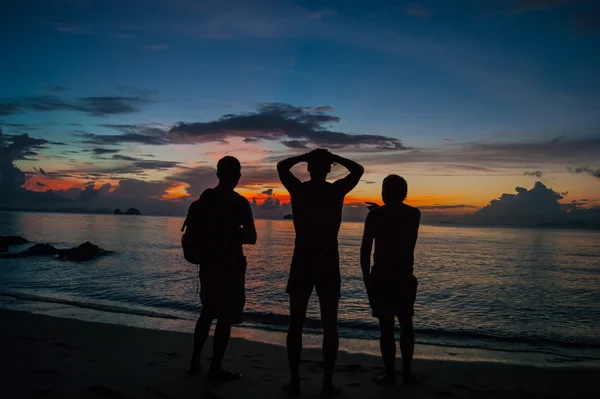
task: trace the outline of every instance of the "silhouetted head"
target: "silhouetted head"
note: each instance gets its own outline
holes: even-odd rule
[[[241,176],[241,165],[238,159],[234,157],[230,156],[226,156],[218,161],[217,166],[217,176],[219,179],[219,186],[226,188],[234,189],[237,185]]]
[[[402,203],[406,199],[408,189],[406,180],[398,175],[393,174],[388,176],[383,180],[382,187],[382,196],[383,202],[387,205]]]
[[[308,163],[307,169],[313,181],[325,181],[327,176],[331,171],[331,154],[329,151],[322,149],[318,149],[311,152],[307,163]]]

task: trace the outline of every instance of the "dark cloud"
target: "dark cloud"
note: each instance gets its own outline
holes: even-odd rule
[[[93,148],[91,151],[96,155],[115,154],[121,151],[117,149],[95,148]]]
[[[36,186],[41,187],[47,187],[47,185],[41,182],[36,182]]]
[[[291,146],[299,144],[286,142],[286,139],[301,140],[314,146],[329,148],[339,148],[350,147],[359,148],[366,147],[381,150],[402,150],[406,148],[398,139],[379,135],[359,134],[354,134],[332,131],[327,126],[340,121],[339,117],[329,115],[324,112],[329,111],[331,107],[299,107],[286,104],[275,103],[273,104],[264,104],[258,108],[256,112],[237,114],[228,114],[214,121],[189,123],[181,122],[177,124],[169,130],[168,136],[172,143],[195,143],[223,141],[230,137],[250,138],[256,140],[267,140],[271,141],[282,140],[284,145]]]
[[[32,138],[26,133],[19,135],[7,136],[0,134],[1,138],[0,142],[11,141],[13,142],[9,145],[0,147],[0,156],[12,162],[12,161],[22,159],[26,156],[26,153],[31,153],[30,149],[39,147],[49,142],[47,140],[43,139]]]
[[[0,128],[0,191],[3,200],[9,200],[18,192],[22,190],[21,187],[26,181],[26,176],[14,163],[15,160],[26,159],[24,154],[30,153],[32,148],[38,148],[47,142],[46,140],[33,138],[27,134],[8,136],[4,135]]]
[[[112,156],[112,159],[118,160],[129,161],[137,161],[141,159],[133,157],[119,154],[116,154]]]
[[[67,143],[59,142],[49,142],[50,144],[55,145],[61,146],[65,146],[69,145]]]
[[[84,132],[75,132],[73,135],[82,139],[83,143],[99,145],[116,145],[124,143],[133,143],[149,145],[165,145],[170,143],[163,137],[154,136],[136,133],[132,133],[116,135],[102,135]]]
[[[535,171],[533,172],[524,172],[524,175],[527,176],[531,176],[539,178],[542,177],[543,173],[540,171]]]
[[[594,170],[591,168],[587,166],[583,167],[579,167],[575,168],[568,167],[567,170],[572,173],[584,173],[588,174],[597,178],[600,178],[600,169]]]
[[[134,166],[141,169],[150,170],[164,170],[169,169],[180,166],[179,162],[168,161],[150,160],[144,161],[137,161],[133,163]]]
[[[5,104],[0,104],[0,116],[6,116],[23,113],[22,112],[22,111],[19,107],[19,106],[13,103],[7,103]]]
[[[469,222],[481,224],[524,225],[533,225],[543,223],[562,223],[566,221],[566,215],[559,202],[564,196],[547,187],[543,183],[538,181],[531,190],[520,187],[515,188],[516,194],[504,194],[498,199],[493,200],[486,206],[466,218]]]
[[[30,110],[43,112],[56,111],[72,111],[81,112],[93,116],[101,116],[123,114],[134,113],[140,111],[139,107],[148,103],[148,99],[135,96],[84,97],[73,99],[68,99],[52,96],[35,96],[23,99],[20,103],[21,107]]]
[[[308,145],[308,141],[306,140],[284,140],[280,143],[289,148],[296,149],[305,149],[309,148]]]
[[[78,131],[74,132],[76,136],[83,138],[85,143],[112,145],[124,143],[137,143],[149,145],[163,145],[188,143],[219,142],[226,143],[229,137],[238,137],[249,143],[265,140],[270,141],[278,141],[290,148],[306,148],[310,145],[317,147],[334,148],[359,148],[363,150],[380,151],[403,150],[407,148],[398,139],[386,136],[365,134],[354,134],[332,131],[326,126],[341,121],[338,117],[325,114],[332,107],[297,107],[285,104],[263,104],[256,112],[240,114],[228,114],[214,121],[190,123],[180,122],[168,129],[161,125],[151,124],[102,124],[98,126],[118,130],[121,134],[96,134]]]
[[[262,192],[262,194],[269,195],[267,196],[272,196],[273,194],[273,189],[271,188],[268,189]]]

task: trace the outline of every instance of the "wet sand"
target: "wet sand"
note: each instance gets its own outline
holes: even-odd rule
[[[287,398],[281,389],[288,377],[285,347],[233,338],[224,363],[244,375],[242,380],[220,384],[208,383],[202,375],[191,377],[185,374],[192,338],[191,334],[152,330],[58,318],[24,312],[0,310],[0,346],[2,354],[0,396],[6,398],[36,397],[111,398]],[[547,368],[496,363],[423,360],[415,360],[414,368],[420,381],[417,387],[380,387],[372,382],[372,377],[382,372],[381,362],[378,357],[360,354],[340,353],[335,382],[344,392],[338,397],[349,398],[510,398],[587,398],[600,397],[600,368],[553,367]],[[320,350],[308,349],[303,353],[302,374],[302,397],[318,397],[322,374]],[[210,339],[205,349],[203,366],[206,371],[212,350]]]

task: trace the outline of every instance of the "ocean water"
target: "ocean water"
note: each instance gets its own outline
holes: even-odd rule
[[[422,225],[416,250],[415,273],[419,281],[415,320],[418,344],[434,347],[473,348],[494,351],[546,354],[561,362],[600,362],[600,233],[596,231],[435,226]],[[21,235],[36,243],[44,242],[60,247],[70,247],[89,241],[115,253],[90,262],[76,263],[45,257],[18,259],[0,259],[0,306],[18,308],[20,303],[34,304],[24,308],[61,316],[61,309],[77,309],[80,317],[93,320],[93,312],[109,313],[111,322],[126,324],[142,319],[144,327],[190,331],[201,307],[197,294],[197,269],[183,259],[180,243],[182,218],[134,216],[23,213],[0,212],[0,235]],[[246,318],[245,327],[266,331],[286,331],[288,298],[285,291],[294,238],[293,224],[289,221],[258,220],[258,245],[245,247],[248,260]],[[378,336],[377,321],[371,317],[360,272],[359,257],[362,223],[343,223],[339,237],[342,278],[342,297],[340,305],[340,331],[342,339],[374,343]],[[318,335],[320,325],[318,302],[314,294],[308,314],[307,331]],[[12,247],[11,251],[23,250],[23,246]]]

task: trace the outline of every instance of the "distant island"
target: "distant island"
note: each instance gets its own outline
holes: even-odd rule
[[[283,219],[287,220],[291,220],[293,219],[293,215],[292,214],[288,214],[284,216],[283,215]]]
[[[119,209],[115,209],[114,212],[115,215],[142,215],[141,212],[137,209],[133,208],[129,208],[127,211],[123,212]]]

